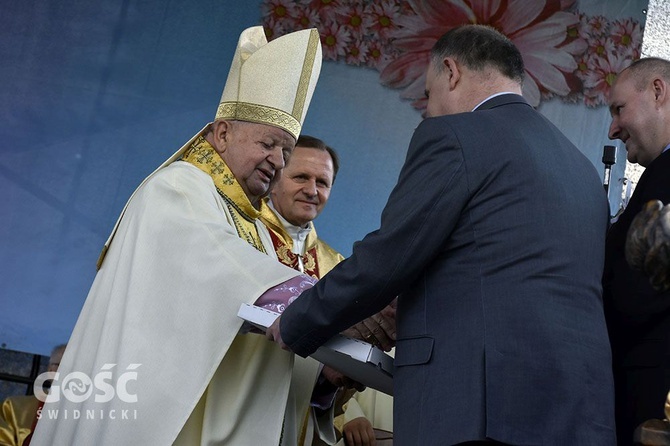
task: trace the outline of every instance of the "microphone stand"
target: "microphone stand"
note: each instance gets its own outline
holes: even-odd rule
[[[602,161],[605,166],[603,185],[609,199],[609,188],[611,173],[611,166],[616,163],[616,147],[611,145],[605,145],[603,151]]]

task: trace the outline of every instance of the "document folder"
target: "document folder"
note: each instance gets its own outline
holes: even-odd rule
[[[393,396],[393,358],[380,349],[366,342],[341,335],[336,335],[320,347],[311,357],[320,362],[331,367],[352,379],[366,386]],[[238,316],[264,332],[275,320],[280,314],[263,308],[248,304],[242,304],[238,312]]]

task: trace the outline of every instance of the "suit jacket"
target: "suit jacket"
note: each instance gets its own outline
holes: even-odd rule
[[[654,160],[643,173],[625,210],[607,234],[605,271],[603,279],[605,308],[612,345],[616,394],[616,415],[617,433],[620,444],[631,444],[635,427],[646,420],[654,418],[664,419],[664,402],[670,386],[670,292],[660,293],[652,289],[647,277],[640,272],[632,271],[625,258],[625,244],[628,231],[632,221],[648,200],[657,199],[666,204],[670,202],[670,151],[666,151]]]
[[[611,358],[601,299],[601,283],[607,215],[606,196],[595,167],[555,127],[517,95],[505,94],[488,100],[474,112],[425,119],[416,129],[397,183],[383,212],[380,227],[354,246],[353,254],[286,309],[280,321],[283,340],[298,354],[307,355],[334,334],[377,311],[399,294],[394,383],[395,410],[394,415],[395,442],[400,445],[441,445],[488,438],[511,444],[612,445],[614,440]]]

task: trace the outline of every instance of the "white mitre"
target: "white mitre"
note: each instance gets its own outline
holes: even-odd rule
[[[281,128],[297,139],[317,82],[322,62],[322,51],[318,32],[315,28],[288,33],[268,43],[262,25],[248,28],[241,33],[221,99],[214,119],[226,119],[246,121],[270,125]],[[127,207],[134,194],[140,189],[145,182],[161,169],[179,159],[192,143],[208,129],[211,123],[210,122],[144,180],[129,199],[103,249],[97,264],[99,270]]]
[[[322,57],[319,35],[317,29],[311,29],[294,32],[280,37],[268,43],[262,26],[258,26],[246,29],[240,36],[228,77],[216,115],[216,119],[232,119],[272,125],[284,129],[297,139],[316,85],[321,66]]]

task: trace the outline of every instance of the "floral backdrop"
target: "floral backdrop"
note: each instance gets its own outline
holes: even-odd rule
[[[567,102],[582,102],[589,107],[604,105],[608,91],[616,74],[641,55],[642,25],[632,18],[622,18],[610,21],[605,16],[589,16],[580,12],[576,0],[304,0],[265,0],[262,4],[264,26],[269,39],[300,29],[315,27],[320,30],[324,59],[376,69],[383,85],[400,90],[400,96],[420,110],[425,109],[426,99],[424,93],[425,73],[429,60],[430,50],[437,39],[451,28],[468,23],[486,24],[494,27],[506,35],[517,45],[524,59],[527,76],[522,90],[525,97],[534,106],[547,99],[558,98]]]

